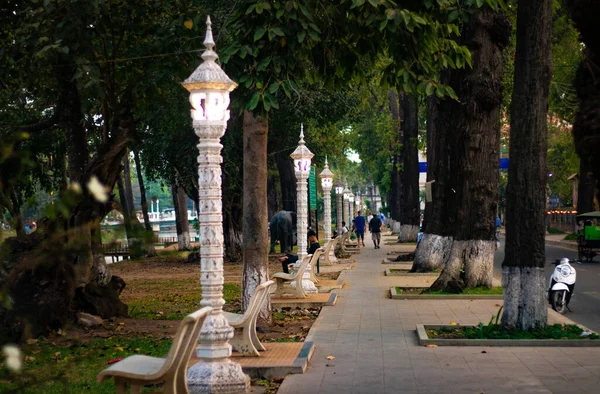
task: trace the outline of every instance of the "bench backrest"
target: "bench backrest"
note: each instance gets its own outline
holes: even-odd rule
[[[350,233],[349,231],[347,232],[343,234],[342,233],[342,238],[341,243],[343,247],[348,240],[350,235]]]
[[[291,279],[291,280],[295,280],[298,276],[302,277],[306,269],[306,268],[311,261],[313,255],[311,254],[307,254],[303,259],[298,269]]]
[[[251,298],[247,309],[244,315],[244,321],[253,316],[259,312],[265,300],[269,293],[269,288],[276,284],[274,280],[270,280],[266,282],[257,286]]]
[[[212,311],[212,307],[205,307],[188,315],[183,319],[178,328],[165,362],[160,370],[155,374],[159,376],[167,374],[174,374],[180,366],[188,364],[191,356],[196,347],[195,345],[198,339],[201,329],[208,314]]]
[[[317,249],[313,255],[312,256],[310,261],[311,267],[314,267],[316,264],[321,255],[325,252],[325,249],[321,247],[322,248]]]
[[[339,240],[340,238],[341,237],[337,237],[332,239],[327,243],[324,254],[326,255],[329,254],[332,248],[334,248],[335,251],[335,246]]]

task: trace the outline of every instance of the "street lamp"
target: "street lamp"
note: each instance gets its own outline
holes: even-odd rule
[[[334,174],[330,171],[328,166],[327,157],[325,159],[325,165],[323,170],[320,174],[322,187],[324,196],[324,220],[325,242],[328,243],[331,239],[331,191],[333,184],[333,178]]]
[[[350,223],[349,218],[349,208],[348,204],[349,198],[351,191],[349,190],[347,182],[345,182],[345,186],[343,192],[344,208],[343,206],[344,212],[344,217],[347,227]]]
[[[200,281],[202,292],[200,305],[213,307],[202,328],[196,353],[200,361],[188,369],[187,374],[189,393],[243,393],[249,390],[250,378],[244,374],[240,365],[229,360],[231,353],[231,345],[227,342],[234,336],[234,331],[222,313],[222,308],[225,303],[223,296],[223,247],[221,165],[222,159],[220,138],[224,135],[229,117],[229,93],[238,85],[229,78],[215,61],[218,57],[215,51],[210,18],[206,18],[207,29],[204,44],[206,49],[202,55],[203,61],[190,76],[182,84],[190,93],[189,100],[192,106],[191,114],[194,131],[199,139],[198,172],[200,258],[201,272]]]
[[[294,162],[295,175],[297,180],[297,232],[298,260],[296,264],[299,266],[304,258],[307,254],[307,238],[308,216],[307,185],[307,180],[310,174],[311,160],[314,155],[305,145],[303,129],[303,125],[301,124],[300,140],[298,145],[294,152],[290,155]],[[310,278],[310,266],[308,266],[302,282],[304,291],[308,293],[318,293],[314,283],[305,278]]]
[[[339,236],[341,235],[343,208],[342,203],[343,205],[343,192],[344,188],[342,184],[340,182],[336,187],[335,189],[336,193],[336,224],[338,235]]]
[[[350,222],[348,223],[351,223],[353,218],[354,218],[354,205],[355,195],[351,192],[349,195],[348,201],[349,205],[349,218]]]

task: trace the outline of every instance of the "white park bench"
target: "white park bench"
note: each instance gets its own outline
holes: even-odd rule
[[[275,297],[280,297],[284,294],[289,293],[294,294],[298,298],[305,298],[306,296],[303,290],[302,283],[303,275],[307,267],[311,260],[312,255],[306,255],[297,270],[291,274],[287,274],[283,272],[275,273],[272,277],[276,282],[276,289],[272,296]],[[291,286],[287,287],[285,285],[293,282],[295,283],[295,287]]]
[[[275,285],[275,281],[271,280],[256,287],[245,313],[241,314],[227,312],[223,312],[223,314],[234,329],[241,329],[241,334],[238,330],[234,336],[229,342],[234,348],[238,352],[246,356],[260,356],[259,351],[266,350],[259,340],[256,331],[256,324],[259,313],[270,292],[270,288]]]
[[[345,232],[347,233],[342,234],[341,243],[342,251],[346,253],[358,253],[360,250],[358,246],[358,244],[350,243],[349,244],[350,238],[350,232]]]
[[[162,358],[139,355],[130,356],[114,364],[100,372],[97,377],[99,383],[114,376],[117,394],[126,394],[127,384],[131,385],[131,393],[141,393],[144,385],[163,383],[162,393],[188,393],[186,376],[188,363],[193,352],[196,348],[199,335],[206,316],[213,310],[209,307],[205,307],[185,317],[180,324],[168,354],[166,358]]]
[[[310,275],[309,280],[313,282],[314,283],[318,283],[319,281],[317,277],[316,278],[317,268],[317,264],[321,255],[325,252],[326,249],[321,247],[322,248],[317,249],[314,254],[313,253],[310,263],[309,261],[310,268],[311,266],[309,273]]]
[[[330,240],[325,247],[325,252],[323,253],[324,257],[322,258],[321,265],[326,266],[331,266],[335,264],[330,260],[330,254],[335,252],[335,247],[339,241],[340,237],[336,237],[336,238]]]

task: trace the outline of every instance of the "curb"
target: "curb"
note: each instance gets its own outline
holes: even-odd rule
[[[390,293],[391,299],[404,300],[447,300],[451,299],[458,300],[503,300],[503,295],[464,295],[462,294],[450,295],[412,294],[398,294],[395,287],[390,287]]]
[[[575,242],[575,244],[565,241],[561,241],[547,240],[544,242],[548,245],[563,247],[563,248],[576,251],[578,250],[578,246]]]
[[[426,332],[427,328],[435,329],[454,328],[458,326],[446,325],[429,325],[417,324],[416,328],[418,339],[420,345],[455,346],[482,346],[493,347],[497,346],[514,347],[600,347],[600,340],[566,340],[544,339],[525,339],[521,340],[507,339],[429,339]]]
[[[396,271],[399,270],[403,270],[404,272],[404,268],[400,267],[396,268],[387,268],[384,272],[385,276],[401,276],[405,277],[420,276],[439,276],[439,273],[420,273],[400,272]],[[392,272],[393,269],[396,272]],[[410,268],[408,268],[409,272]]]

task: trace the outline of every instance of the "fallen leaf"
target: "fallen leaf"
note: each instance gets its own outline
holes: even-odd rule
[[[118,346],[114,348],[115,351],[119,351],[123,352],[124,350],[124,348],[119,346]]]
[[[428,344],[426,345],[425,346],[425,347],[432,348],[436,348],[439,346],[435,344]]]
[[[500,304],[496,304],[493,306],[499,307],[503,305]]]
[[[141,349],[140,348],[136,348],[133,350],[137,353],[140,352]]]
[[[193,22],[190,18],[190,20],[186,20],[184,23],[184,25],[187,29],[191,29],[193,26]]]
[[[25,356],[25,361],[34,361],[35,359],[35,357],[29,356]]]
[[[484,354],[485,354],[488,352],[484,350],[485,351],[480,352]]]
[[[449,324],[454,326],[458,324],[454,321],[451,321]]]
[[[26,341],[26,342],[28,345],[32,345],[37,343],[39,341],[36,339],[31,338]]]
[[[336,358],[334,356],[330,355],[325,358],[328,360],[333,360]]]

